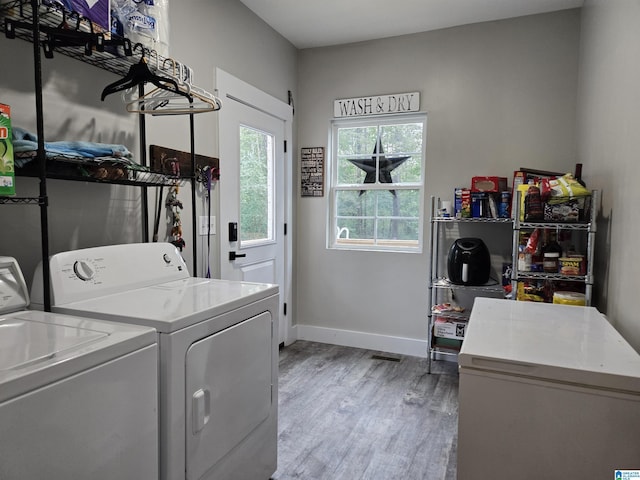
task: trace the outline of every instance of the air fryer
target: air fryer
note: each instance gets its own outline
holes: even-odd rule
[[[454,284],[463,285],[484,285],[489,281],[491,265],[490,255],[487,247],[481,239],[477,238],[461,238],[455,240],[449,251],[447,263],[449,280]]]

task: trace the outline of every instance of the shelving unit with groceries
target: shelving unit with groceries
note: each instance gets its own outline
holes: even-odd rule
[[[526,171],[514,188],[513,219],[513,252],[512,287],[515,300],[590,306],[592,299],[594,253],[596,228],[596,214],[598,202],[598,191],[587,189],[577,175],[541,175],[531,174],[526,177]]]
[[[514,172],[513,183],[506,177],[472,177],[470,187],[455,187],[452,201],[431,196],[430,242],[431,248],[428,304],[428,369],[430,373],[432,360],[440,356],[457,355],[462,344],[475,297],[487,297],[575,305],[591,305],[598,191],[588,190],[580,180],[581,165],[577,163],[574,175],[522,168]]]
[[[431,243],[428,320],[428,345],[429,353],[428,372],[431,368],[431,360],[444,356],[457,355],[462,343],[474,298],[479,297],[505,298],[505,289],[510,291],[510,272],[505,280],[501,278],[505,271],[504,266],[511,258],[510,233],[512,229],[512,220],[510,214],[510,194],[507,190],[507,177],[472,177],[470,186],[455,188],[452,201],[431,197],[430,239]]]

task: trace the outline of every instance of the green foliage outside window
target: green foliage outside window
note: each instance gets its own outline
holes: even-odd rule
[[[418,120],[414,118],[409,121],[376,121],[364,126],[361,119],[357,124],[342,122],[334,127],[334,163],[336,182],[334,192],[335,208],[332,224],[336,234],[336,245],[358,245],[357,241],[369,241],[366,245],[391,245],[395,242],[402,247],[417,248],[421,228],[424,140],[425,122],[424,117]],[[379,188],[390,182],[389,188]]]
[[[271,239],[270,226],[271,218],[269,206],[272,196],[271,187],[272,183],[271,176],[272,168],[273,146],[272,136],[251,128],[241,126],[240,131],[240,240],[245,241]]]

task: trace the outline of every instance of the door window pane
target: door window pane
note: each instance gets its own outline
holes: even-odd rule
[[[274,240],[274,230],[273,226],[274,218],[274,189],[273,174],[275,153],[274,144],[274,137],[270,134],[245,126],[240,126],[240,214],[239,241],[246,246],[248,244],[269,242]]]

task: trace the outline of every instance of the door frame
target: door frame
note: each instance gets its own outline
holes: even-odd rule
[[[217,67],[215,73],[217,94],[222,102],[222,108],[218,113],[218,133],[224,118],[224,105],[226,101],[236,101],[284,121],[284,138],[286,145],[284,152],[284,222],[288,233],[284,237],[285,246],[284,271],[284,284],[281,288],[280,295],[280,310],[286,304],[286,315],[282,310],[280,314],[284,317],[284,337],[285,346],[295,342],[293,325],[294,321],[292,297],[293,247],[292,229],[293,207],[293,164],[292,160],[293,140],[293,108],[289,105],[259,89]],[[220,258],[222,258],[224,245],[221,240],[218,245]],[[222,157],[221,162],[226,161]],[[219,199],[221,205],[223,199]]]

